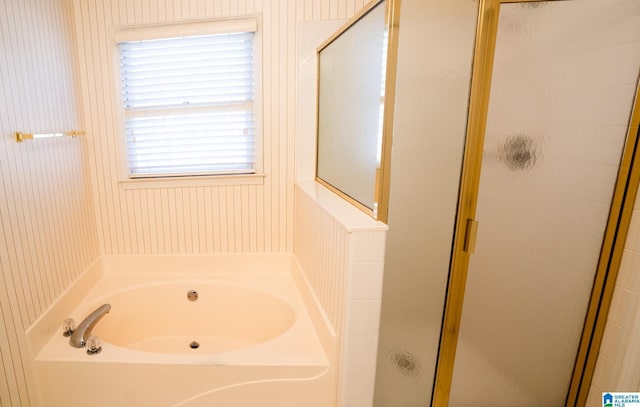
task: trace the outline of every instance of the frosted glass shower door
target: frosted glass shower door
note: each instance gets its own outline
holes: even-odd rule
[[[640,3],[636,0],[572,0],[572,1],[501,4],[476,216],[479,226],[475,252],[470,258],[449,406],[563,406],[567,394],[601,247],[637,84],[640,67]]]

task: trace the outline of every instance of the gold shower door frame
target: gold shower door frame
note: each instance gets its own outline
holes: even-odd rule
[[[475,218],[489,102],[500,9],[500,4],[513,3],[544,2],[548,0],[480,0],[471,87],[468,122],[451,263],[434,385],[432,407],[446,407],[449,400],[469,262],[475,243],[475,234],[478,226]],[[591,295],[565,406],[585,406],[600,347],[634,205],[640,179],[640,159],[636,159],[640,120],[640,82],[637,89],[621,163],[619,169]]]

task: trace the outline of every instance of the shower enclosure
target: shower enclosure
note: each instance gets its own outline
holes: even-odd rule
[[[482,17],[476,59],[481,58],[473,80],[483,80],[473,91],[456,241],[433,405],[450,405],[557,406],[574,403],[577,390],[591,374],[585,368],[585,352],[598,350],[593,345],[593,318],[587,314],[591,304],[598,303],[603,289],[593,283],[607,272],[615,230],[620,224],[620,208],[612,205],[614,194],[625,190],[630,170],[621,164],[632,155],[637,135],[637,123],[630,125],[640,70],[640,3],[633,0],[563,0],[538,2],[502,1],[482,1]]]
[[[401,8],[398,74],[385,275],[375,406],[438,406],[555,406],[584,404],[595,361],[620,256],[638,183],[637,175],[632,175],[640,114],[636,104],[640,66],[640,3],[636,0],[491,0],[442,2],[403,0]],[[420,68],[402,66],[411,40],[424,51],[412,61]],[[477,10],[478,24],[474,47],[461,24],[472,24]],[[410,90],[424,90],[420,100],[408,102]],[[446,121],[430,115],[447,106]],[[431,54],[446,37],[447,52]],[[453,125],[457,119],[467,123],[466,135]],[[402,22],[423,19],[418,30]]]

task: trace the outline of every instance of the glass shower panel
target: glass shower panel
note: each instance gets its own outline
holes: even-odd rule
[[[317,176],[340,191],[372,210],[376,208],[375,196],[376,174],[380,167],[379,148],[381,141],[381,126],[380,113],[383,108],[381,90],[383,79],[383,70],[386,53],[385,42],[385,12],[386,2],[381,2],[319,53],[318,122],[318,147]]]
[[[435,369],[456,213],[456,207],[464,146],[478,3],[466,0],[427,1],[422,0],[401,0],[400,5],[400,18],[391,179],[383,291],[374,403],[374,407],[424,407],[429,405]]]
[[[640,64],[640,3],[636,0],[576,0],[501,5],[493,75],[476,217],[479,227],[476,249],[470,261],[449,406],[563,406],[567,393],[601,246],[637,83]]]

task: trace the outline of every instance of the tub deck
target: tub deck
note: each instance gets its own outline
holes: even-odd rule
[[[307,309],[309,302],[298,282],[295,258],[285,255],[254,255],[248,256],[125,256],[103,257],[84,283],[84,294],[72,289],[60,299],[68,308],[73,302],[69,297],[83,296],[61,320],[61,309],[55,309],[36,324],[30,335],[51,331],[47,341],[31,340],[35,358],[35,364],[43,406],[80,405],[87,403],[97,406],[199,406],[218,405],[243,407],[255,405],[256,397],[264,406],[330,406],[335,392],[331,364],[324,345],[318,335],[318,320],[311,317]],[[181,338],[149,338],[154,340],[185,343],[174,353],[163,348],[162,353],[139,349],[144,347],[143,343],[132,343],[122,347],[103,341],[101,354],[90,356],[85,350],[71,347],[61,333],[61,322],[66,317],[73,317],[78,323],[98,305],[108,301],[115,293],[134,292],[141,287],[173,284],[181,290],[188,286],[198,287],[207,284],[239,286],[271,294],[285,301],[293,310],[295,317],[290,327],[276,337],[257,344],[231,347],[228,351],[210,352],[211,346],[203,346],[197,349],[185,349],[192,338],[186,334]],[[92,331],[100,337],[100,321]],[[208,338],[198,338],[206,344]]]

